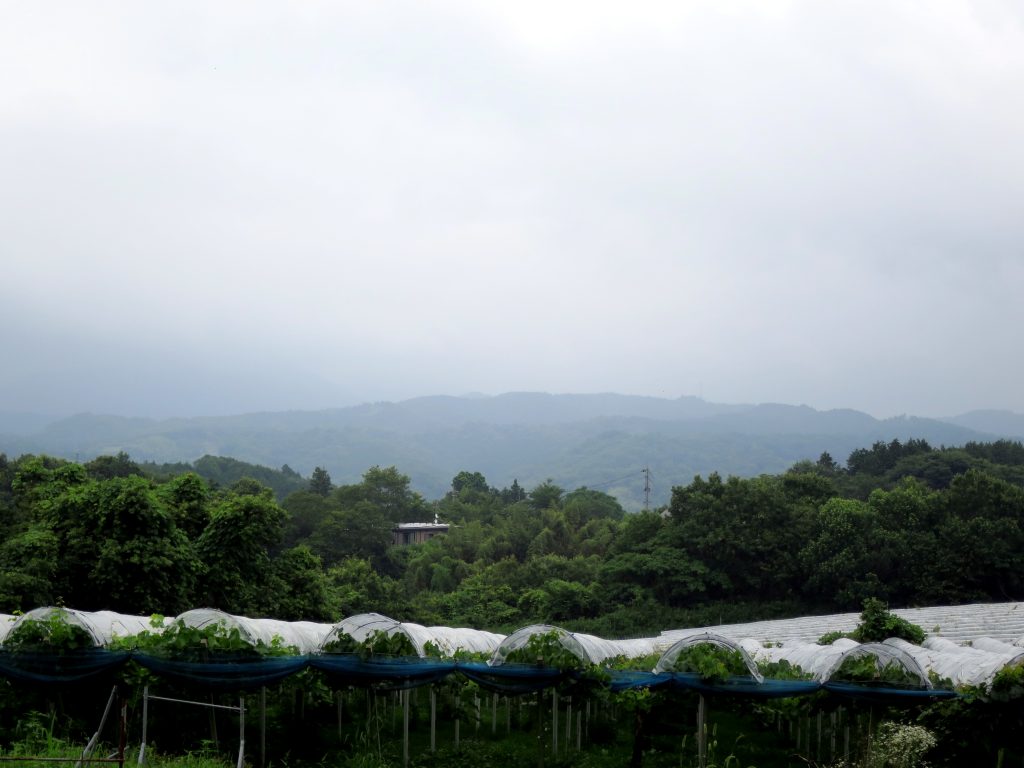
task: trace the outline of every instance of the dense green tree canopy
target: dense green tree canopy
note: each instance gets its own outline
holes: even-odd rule
[[[279,503],[261,479],[243,474],[232,460],[205,460],[224,472],[213,482],[187,464],[176,472],[154,474],[122,454],[82,465],[41,456],[0,457],[0,613],[58,602],[87,609],[169,613],[204,604],[238,613],[327,621],[355,612],[376,611],[406,620],[507,630],[535,621],[555,622],[600,634],[644,634],[661,628],[860,608],[866,598],[879,598],[894,606],[1024,598],[1024,448],[1018,443],[969,444],[960,448],[933,448],[923,441],[880,443],[853,453],[844,467],[827,455],[799,463],[786,473],[749,478],[701,476],[675,488],[668,508],[628,515],[612,496],[586,487],[568,491],[548,480],[526,493],[518,485],[498,491],[478,471],[459,472],[444,497],[427,503],[396,467],[370,467],[358,483],[331,487],[325,471],[313,486],[295,473],[296,488]],[[392,529],[401,522],[431,522],[436,516],[451,527],[446,534],[416,545],[393,545]]]

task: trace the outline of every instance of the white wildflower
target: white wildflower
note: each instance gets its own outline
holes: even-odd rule
[[[874,768],[927,768],[928,764],[923,758],[926,753],[935,746],[937,742],[934,735],[927,729],[921,726],[885,722],[880,725],[872,743],[872,756],[871,763]]]

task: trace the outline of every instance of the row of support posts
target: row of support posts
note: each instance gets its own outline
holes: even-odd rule
[[[589,726],[591,715],[591,703],[574,707],[572,697],[565,697],[564,727],[561,721],[562,702],[557,689],[551,689],[551,754],[557,757],[561,748],[580,750]],[[237,712],[239,717],[239,750],[236,768],[243,768],[245,752],[245,699],[240,696],[238,706],[168,698],[152,695],[146,685],[143,696],[142,738],[137,763],[142,766],[146,756],[149,705],[152,700],[206,707],[212,713],[217,709]],[[824,759],[824,712],[817,712],[813,728],[811,716],[788,722],[788,731],[801,752],[820,761]],[[842,758],[848,762],[850,755],[850,718],[843,708],[829,714],[828,749],[832,760],[837,759],[838,735],[842,732]],[[708,760],[708,704],[703,694],[698,694],[696,743],[699,768],[706,768]],[[403,766],[408,766],[410,759],[410,689],[399,691],[392,703],[401,702],[402,711]],[[536,695],[536,716],[538,747],[538,765],[543,767],[545,754],[543,735],[544,692],[538,691]],[[259,768],[266,766],[266,687],[260,689],[260,727]],[[437,706],[437,691],[432,686],[429,692],[430,716],[430,752],[436,752]],[[462,701],[456,694],[455,701],[454,734],[455,749],[460,749]],[[343,736],[344,694],[337,691],[337,724],[339,739]],[[491,694],[491,734],[496,735],[498,720],[498,694]],[[372,722],[377,692],[367,689],[367,723]],[[479,732],[482,700],[475,696],[475,729]],[[506,733],[511,733],[511,702],[505,697],[506,710],[505,717]],[[869,711],[865,743],[869,744],[872,723]],[[86,758],[98,736],[98,731],[82,755]],[[100,727],[105,723],[111,706],[109,700]],[[853,723],[856,731],[860,725],[859,718]],[[816,733],[812,755],[812,732]],[[522,698],[517,703],[521,714]],[[781,731],[782,722],[780,718],[777,725]],[[122,720],[127,716],[122,710]]]
[[[150,694],[146,686],[143,699],[143,737],[138,761],[140,765],[144,762],[147,739],[148,715],[149,702],[154,700],[190,704],[210,708],[212,714],[214,709],[223,709],[238,712],[240,717],[240,737],[239,768],[244,756],[244,699],[240,698],[238,707],[185,700],[171,699]],[[407,765],[409,760],[410,690],[399,692],[403,710],[403,764]],[[260,689],[260,735],[259,768],[266,766],[266,687]],[[430,694],[430,751],[436,753],[437,703],[437,692],[431,687]],[[460,748],[462,699],[457,697],[455,704],[454,738],[456,749]],[[339,740],[343,733],[344,697],[342,691],[337,691],[337,725]],[[558,704],[557,693],[553,695],[553,714],[555,727],[553,731],[553,749],[557,754],[558,746],[557,728],[558,718]],[[498,695],[493,693],[491,710],[492,720],[491,734],[497,733]],[[367,694],[367,720],[372,720],[374,709],[371,699],[377,695],[368,689]],[[511,733],[511,704],[506,696],[506,733]],[[481,700],[478,696],[475,700],[477,732],[481,721]],[[211,730],[216,728],[216,721],[211,719]],[[569,741],[569,727],[567,723],[566,740]],[[581,748],[579,734],[577,740],[577,749]]]
[[[239,716],[239,749],[236,768],[243,768],[245,752],[245,705],[243,696],[239,696],[239,706],[220,705],[212,702],[205,702],[157,696],[149,693],[149,686],[144,686],[143,699],[142,739],[140,746],[137,762],[138,766],[144,764],[148,733],[148,720],[149,702],[158,701],[203,707],[210,710],[211,720],[211,730],[216,741],[216,723],[214,716],[216,710],[225,710],[237,712]],[[261,723],[265,732],[265,706],[261,716]],[[265,734],[261,734],[261,743],[265,751]],[[265,705],[265,698],[261,699]]]
[[[829,713],[818,711],[814,717],[808,716],[785,720],[782,716],[777,716],[777,730],[782,734],[784,721],[786,725],[785,732],[795,744],[796,748],[805,758],[819,763],[841,761],[847,763],[851,762],[851,729],[854,740],[865,750],[864,759],[869,759],[874,723],[874,708],[869,708],[866,714],[859,714],[841,706]]]
[[[399,694],[403,711],[403,765],[409,765],[409,733],[411,716],[410,707],[411,692],[407,689]],[[432,687],[429,692],[430,724],[430,750],[433,754],[437,749],[437,691]],[[459,748],[461,741],[462,699],[456,695],[454,703],[454,713],[453,728],[455,749]],[[558,738],[559,728],[559,707],[557,693],[553,693],[552,701],[553,735],[552,750],[557,753],[559,746]],[[498,731],[499,715],[499,695],[495,692],[491,697],[491,734],[496,735]],[[512,719],[512,703],[507,695],[504,699],[505,705],[505,734],[511,733]],[[480,697],[475,697],[473,702],[475,713],[475,731],[479,732],[483,702]],[[576,722],[576,749],[581,748],[583,727],[582,712],[578,712]],[[343,695],[338,691],[338,734],[341,739],[342,729]],[[566,725],[566,745],[572,742],[570,727],[572,726],[571,699],[566,709],[570,713]],[[543,711],[543,694],[538,691],[538,719]],[[521,717],[522,703],[521,699],[518,704]],[[367,697],[377,695],[368,690]],[[589,728],[589,701],[587,713]],[[368,713],[372,709],[368,701]]]
[[[562,705],[558,691],[551,689],[551,754],[557,757],[560,748],[581,750],[584,739],[584,711],[588,733],[591,714],[590,702],[574,709],[572,697],[566,697],[564,731],[561,722]],[[239,716],[239,750],[236,768],[243,768],[245,752],[245,700],[241,696],[237,707],[205,702],[175,699],[151,695],[146,685],[143,696],[142,739],[137,762],[142,766],[146,756],[149,705],[152,700],[207,707],[212,715],[218,709],[237,712]],[[820,761],[824,759],[824,712],[817,712],[813,730],[810,717],[799,718],[796,722],[789,721],[788,732],[801,752]],[[850,719],[843,707],[829,715],[828,750],[832,760],[837,759],[838,733],[842,732],[842,758],[848,762],[850,755]],[[708,704],[701,693],[698,697],[696,742],[699,768],[706,768],[708,759]],[[409,765],[410,705],[411,690],[405,689],[398,694],[402,709],[403,766]],[[266,766],[266,687],[260,689],[260,727],[259,768]],[[545,695],[541,690],[536,693],[538,753],[538,765],[543,767],[545,754],[542,719]],[[430,752],[437,752],[437,691],[432,686],[429,693],[430,715]],[[455,696],[454,739],[455,749],[460,747],[462,703],[461,697]],[[337,691],[337,724],[339,739],[343,736],[344,694]],[[491,694],[491,734],[497,734],[498,712],[498,694]],[[375,708],[372,703],[378,694],[367,689],[367,723],[371,722]],[[511,733],[511,703],[506,696],[505,733]],[[479,731],[482,699],[475,697],[475,730]],[[108,715],[116,688],[101,719],[101,731]],[[99,735],[98,731],[82,754],[87,757]],[[869,743],[872,722],[869,711],[865,743]],[[812,731],[817,731],[812,755]],[[518,705],[521,713],[523,703],[521,698]],[[780,731],[783,724],[781,718],[778,722]],[[216,728],[215,721],[211,721],[211,728]],[[860,723],[855,721],[855,731]]]
[[[158,701],[203,707],[211,712],[211,733],[216,740],[216,721],[213,715],[216,710],[225,710],[237,713],[239,718],[239,749],[236,768],[243,768],[245,755],[245,699],[240,696],[238,706],[215,704],[212,695],[209,702],[170,698],[151,694],[147,685],[143,692],[142,737],[138,757],[138,765],[144,765],[146,757],[150,703]],[[571,696],[565,700],[564,749],[581,749],[584,736],[584,711],[578,707],[574,714],[573,702]],[[557,756],[560,748],[561,720],[561,702],[557,690],[551,690],[551,752]],[[403,766],[409,764],[410,703],[411,691],[407,689],[399,693],[402,711]],[[259,727],[260,731],[258,768],[266,767],[266,724],[267,690],[263,686],[259,693]],[[437,706],[437,691],[432,687],[429,694],[430,712],[430,752],[436,752]],[[461,731],[462,699],[455,696],[454,741],[456,750],[460,747]],[[344,692],[339,690],[336,694],[338,739],[343,737],[344,703]],[[499,695],[494,692],[491,699],[491,734],[497,735]],[[376,708],[372,703],[378,694],[367,689],[367,723],[372,722]],[[505,696],[505,732],[511,734],[512,718],[512,707],[510,699]],[[543,692],[537,692],[538,740],[542,732],[541,718],[545,698]],[[480,731],[482,700],[478,695],[474,698],[475,730]],[[543,766],[543,741],[539,742],[539,764]],[[586,705],[586,726],[589,730],[590,701]],[[522,701],[520,697],[518,704],[521,719]]]
[[[823,712],[786,720],[788,734],[804,757],[817,762],[831,761],[841,759],[848,763],[851,757],[851,726],[857,739],[868,753],[862,757],[870,760],[870,743],[873,725],[873,708],[860,715],[840,707],[830,713]],[[551,754],[557,759],[561,747],[567,752],[574,747],[578,752],[589,730],[591,715],[591,701],[575,705],[571,696],[561,698],[556,688],[550,692],[551,708]],[[138,765],[145,764],[150,702],[160,701],[208,708],[212,717],[216,709],[237,712],[239,720],[239,750],[236,768],[243,768],[245,755],[245,699],[240,695],[237,706],[215,704],[211,696],[210,702],[176,699],[153,695],[147,686],[143,689],[142,738],[138,755]],[[703,768],[708,765],[708,703],[703,694],[698,694],[696,738],[698,765]],[[392,696],[391,712],[400,701],[402,712],[403,766],[408,766],[410,759],[411,690],[405,689]],[[538,750],[538,766],[543,767],[546,753],[544,735],[545,693],[539,690],[536,694],[536,719]],[[266,767],[266,716],[267,694],[265,686],[259,692],[260,714],[259,721],[260,735],[258,768]],[[98,730],[86,746],[76,768],[88,761],[104,727],[118,692],[115,686],[103,713]],[[430,752],[436,752],[437,706],[437,690],[432,686],[429,691],[430,719]],[[462,699],[456,694],[454,705],[454,739],[456,750],[460,744]],[[119,752],[122,762],[126,736],[127,700],[121,699],[121,744]],[[337,724],[339,740],[343,735],[344,694],[339,689],[337,695]],[[491,694],[491,735],[497,735],[499,695]],[[367,724],[373,722],[377,692],[367,688]],[[505,696],[505,734],[511,733],[511,701]],[[480,731],[482,699],[475,696],[475,731]],[[782,733],[784,718],[780,716],[776,719],[778,730]],[[518,706],[522,723],[523,698],[519,697]],[[564,727],[561,721],[564,698]],[[216,727],[215,720],[211,720],[211,729]]]

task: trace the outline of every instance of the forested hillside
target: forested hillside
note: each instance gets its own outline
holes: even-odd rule
[[[494,397],[429,397],[320,411],[249,414],[225,417],[158,420],[82,414],[27,431],[28,423],[0,415],[0,450],[12,455],[36,453],[84,461],[125,451],[137,461],[158,463],[198,462],[215,455],[269,467],[288,467],[307,475],[317,466],[325,468],[338,482],[354,484],[368,466],[398,466],[410,479],[412,488],[432,499],[446,494],[452,476],[470,466],[496,485],[505,486],[516,480],[532,488],[549,477],[564,488],[595,487],[614,496],[631,512],[644,507],[644,468],[649,469],[653,502],[667,505],[673,485],[715,472],[743,477],[782,472],[796,462],[826,451],[839,458],[873,442],[922,438],[934,445],[960,445],[970,441],[1024,437],[1023,416],[1002,412],[969,414],[952,421],[904,417],[881,420],[850,409],[819,411],[806,406],[717,404],[691,397],[668,399],[614,395],[553,395],[541,393],[511,393]],[[213,479],[231,476],[220,468],[200,469],[196,471]],[[292,489],[287,480],[272,482],[279,497]]]
[[[610,636],[651,633],[669,627],[857,609],[869,595],[899,606],[1024,599],[1024,445],[1006,441],[937,449],[918,439],[853,450],[842,466],[827,454],[781,473],[742,479],[711,473],[673,489],[670,504],[658,511],[628,515],[614,498],[599,490],[563,488],[549,481],[524,489],[517,483],[495,489],[479,471],[460,471],[443,497],[429,502],[411,489],[409,478],[395,467],[370,467],[356,483],[336,485],[322,468],[295,490],[278,503],[270,489],[250,477],[213,485],[194,471],[152,474],[123,454],[81,464],[32,454],[0,461],[0,613],[60,602],[80,609],[172,613],[202,605],[248,615],[324,621],[371,609],[403,620],[504,630],[543,620]],[[447,535],[413,546],[391,546],[391,529],[397,522],[430,521],[436,516],[453,526]]]

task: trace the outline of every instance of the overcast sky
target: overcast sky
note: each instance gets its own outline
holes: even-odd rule
[[[423,395],[522,390],[700,396],[716,402],[773,402],[856,408],[876,415],[951,415],[978,408],[1024,409],[1024,6],[1018,0],[665,2],[535,1],[52,3],[7,0],[0,22],[0,410],[169,416],[318,408]]]

